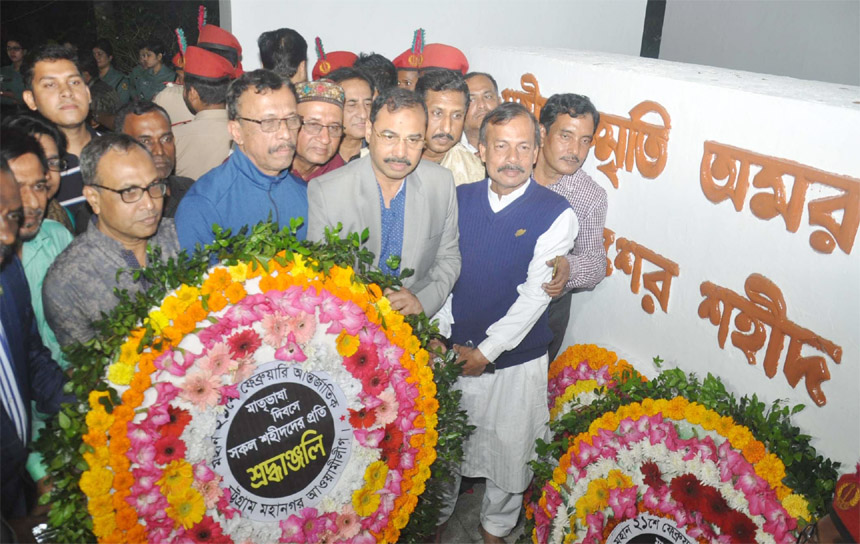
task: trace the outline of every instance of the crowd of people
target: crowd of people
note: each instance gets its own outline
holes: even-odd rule
[[[517,524],[536,438],[544,436],[549,416],[546,402],[547,366],[563,345],[573,290],[593,288],[607,271],[603,232],[607,208],[607,193],[582,170],[600,117],[589,98],[571,93],[551,95],[537,118],[519,103],[503,103],[492,74],[468,71],[468,60],[456,47],[430,43],[418,54],[410,48],[392,62],[379,54],[327,53],[310,66],[305,38],[289,28],[265,32],[257,40],[263,69],[243,71],[241,45],[231,32],[206,24],[197,42],[168,64],[157,41],[140,44],[140,66],[127,76],[112,67],[113,47],[106,39],[78,52],[66,45],[45,45],[28,52],[19,38],[5,41],[11,64],[3,73],[3,99],[28,111],[3,117],[0,222],[2,297],[2,512],[4,520],[17,520],[31,515],[35,498],[51,485],[43,463],[30,447],[40,422],[68,400],[61,387],[70,369],[61,348],[95,338],[94,323],[117,306],[116,288],[133,294],[148,287],[133,271],[148,266],[148,248],[160,246],[162,260],[213,242],[213,224],[234,231],[270,219],[284,226],[299,218],[298,239],[322,240],[328,228],[343,224],[343,233],[369,231],[368,245],[379,269],[388,274],[414,269],[400,290],[385,292],[395,310],[435,317],[447,342],[435,341],[435,349],[454,349],[464,364],[458,386],[475,433],[465,444],[465,460],[445,499],[440,534],[457,501],[460,476],[487,478],[479,525],[485,542],[500,542]]]

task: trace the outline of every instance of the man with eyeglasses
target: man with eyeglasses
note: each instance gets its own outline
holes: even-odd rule
[[[188,109],[194,114],[194,118],[188,123],[176,126],[174,131],[176,143],[176,175],[196,180],[212,169],[222,164],[230,154],[232,139],[227,128],[228,118],[226,107],[226,97],[228,86],[242,72],[225,57],[197,46],[188,46],[185,55],[185,75],[183,97]]]
[[[75,239],[54,262],[48,271],[43,287],[43,302],[46,318],[61,346],[88,341],[97,334],[92,324],[115,307],[118,301],[114,294],[114,289],[127,290],[131,297],[149,287],[145,279],[134,280],[133,273],[147,265],[147,248],[157,246],[161,248],[161,259],[166,260],[179,254],[179,245],[173,220],[161,217],[166,185],[159,174],[152,157],[145,147],[129,135],[114,132],[95,140],[84,148],[81,157],[81,169],[84,182],[84,194],[94,213],[89,228]]]
[[[302,120],[302,126],[299,131],[296,144],[296,151],[291,170],[294,177],[306,182],[343,166],[345,162],[337,152],[339,143],[344,133],[343,118],[344,91],[338,84],[325,80],[301,83],[297,88],[298,103],[297,111]]]
[[[244,226],[251,226],[269,219],[282,226],[289,226],[292,219],[301,219],[302,224],[297,231],[298,239],[304,239],[307,230],[304,224],[307,214],[307,185],[293,177],[288,170],[295,154],[297,134],[302,122],[297,112],[297,99],[295,89],[288,79],[268,70],[258,70],[245,73],[230,84],[226,98],[229,120],[228,127],[236,148],[227,161],[200,178],[191,188],[180,203],[176,216],[176,222],[181,248],[191,251],[198,245],[204,246],[214,241],[213,224],[236,233]]]
[[[413,269],[415,274],[404,279],[403,288],[385,293],[393,308],[405,314],[434,314],[442,305],[456,282],[460,268],[455,187],[450,171],[434,163],[421,160],[427,126],[426,106],[414,92],[391,86],[374,99],[366,134],[370,154],[311,182],[308,187],[308,238],[322,241],[326,229],[342,223],[341,235],[369,230],[368,247],[376,257],[374,264],[386,274],[397,275],[404,269]]]

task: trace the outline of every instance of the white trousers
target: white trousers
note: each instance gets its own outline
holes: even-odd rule
[[[492,535],[502,538],[508,535],[516,526],[518,520],[523,499],[523,493],[509,493],[500,488],[490,479],[486,479],[486,487],[481,506],[480,523],[485,530]],[[442,499],[442,507],[440,514],[439,525],[445,523],[451,516],[457,503],[462,475],[454,473],[452,485],[443,490]]]

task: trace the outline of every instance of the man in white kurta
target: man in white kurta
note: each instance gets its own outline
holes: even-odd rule
[[[527,463],[534,458],[535,439],[545,437],[549,416],[546,399],[547,377],[547,348],[552,337],[547,320],[547,309],[550,299],[542,287],[552,279],[553,271],[545,262],[571,249],[579,228],[576,217],[566,200],[539,185],[530,177],[539,142],[538,126],[533,116],[519,104],[505,103],[486,116],[481,128],[479,150],[490,178],[458,187],[460,246],[462,258],[461,275],[451,296],[437,316],[441,329],[465,363],[457,386],[463,393],[461,403],[476,431],[464,444],[465,458],[445,501],[440,523],[444,523],[453,511],[461,476],[486,477],[486,490],[481,509],[480,528],[485,542],[500,542],[516,525],[524,491],[533,475]]]

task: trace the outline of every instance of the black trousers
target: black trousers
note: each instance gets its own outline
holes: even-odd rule
[[[553,334],[553,339],[548,349],[549,361],[551,364],[558,354],[563,343],[569,320],[570,315],[572,291],[568,292],[550,302],[548,309],[548,318],[549,326]]]

